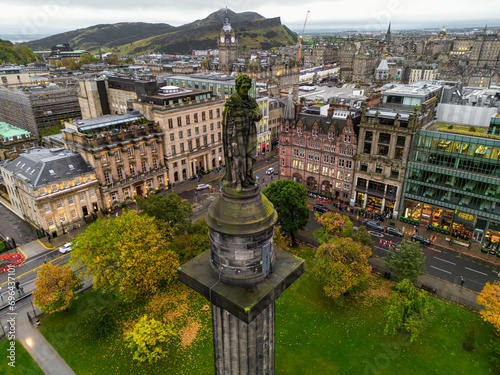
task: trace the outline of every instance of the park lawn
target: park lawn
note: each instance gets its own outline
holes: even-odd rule
[[[405,335],[385,335],[383,312],[386,302],[384,296],[392,283],[380,278],[375,278],[375,284],[379,286],[378,290],[369,297],[346,302],[342,308],[323,296],[321,288],[310,273],[306,273],[282,295],[276,304],[276,373],[283,374],[461,374],[469,373],[480,374],[496,373],[489,366],[486,348],[493,336],[491,325],[486,323],[477,315],[458,305],[433,299],[434,313],[426,320],[428,328],[411,344]],[[471,327],[475,327],[477,342],[476,349],[472,354],[464,351],[461,345],[466,334]]]
[[[0,374],[5,375],[43,375],[44,373],[26,350],[19,341],[16,341],[15,367],[9,366],[10,359],[7,358],[8,352],[9,347],[10,349],[10,343],[6,340],[2,340],[0,343],[0,353],[2,353],[0,363]]]
[[[308,259],[306,271],[276,302],[276,373],[283,374],[424,374],[473,373],[477,375],[494,373],[488,363],[486,346],[493,337],[491,325],[483,322],[479,316],[455,304],[433,299],[435,311],[426,321],[427,327],[414,343],[409,343],[405,335],[390,336],[383,333],[384,328],[383,309],[392,283],[381,278],[374,277],[374,286],[366,296],[349,299],[342,307],[324,297],[320,286],[311,274],[310,252],[301,251],[300,255]],[[69,313],[59,312],[43,318],[42,332],[77,374],[206,374],[213,373],[213,352],[210,311],[203,311],[203,332],[193,345],[184,350],[172,350],[167,359],[152,365],[134,363],[129,349],[124,345],[123,330],[117,330],[107,338],[100,340],[85,338],[85,326],[81,317],[89,307],[104,303],[97,292],[89,292],[77,300]],[[476,352],[470,353],[463,350],[461,345],[468,330],[474,326],[476,332]],[[119,312],[124,320],[134,320],[140,315],[141,305],[132,310]],[[201,297],[193,295],[192,307],[201,310],[208,302]]]
[[[96,340],[88,337],[85,323],[82,317],[89,312],[90,306],[97,307],[104,305],[107,299],[98,292],[92,291],[85,294],[76,300],[68,312],[60,312],[54,313],[44,318],[41,330],[43,334],[70,366],[78,375],[91,374],[174,374],[205,374],[213,372],[213,358],[211,354],[213,347],[211,333],[211,311],[202,309],[206,301],[194,293],[191,308],[199,309],[202,320],[203,329],[199,338],[186,350],[172,350],[166,360],[159,361],[155,364],[139,363],[132,360],[132,353],[129,348],[125,346],[123,328],[115,329],[107,338]],[[136,320],[143,312],[143,306],[135,304],[134,308],[123,309],[117,313],[125,324],[130,321]]]

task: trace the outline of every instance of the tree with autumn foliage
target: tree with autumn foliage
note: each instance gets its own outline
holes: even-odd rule
[[[292,248],[297,246],[295,234],[298,230],[304,229],[309,220],[309,209],[306,205],[306,190],[304,186],[292,180],[279,180],[276,182],[271,182],[262,192],[274,206],[278,214],[278,224],[282,230],[290,234],[292,241]]]
[[[334,238],[341,237],[351,237],[353,233],[353,224],[350,219],[346,216],[339,213],[333,212],[328,212],[321,215],[317,213],[315,214],[317,222],[322,226],[314,231],[313,235],[320,243],[324,243],[329,241]]]
[[[131,301],[142,295],[152,294],[162,285],[168,284],[176,278],[176,270],[179,266],[178,255],[169,249],[169,240],[172,234],[158,228],[154,218],[147,215],[136,215],[134,211],[130,210],[113,219],[99,219],[88,227],[75,241],[70,262],[79,266],[84,266],[86,275],[93,277],[94,287],[115,291],[126,301]]]
[[[363,290],[368,284],[371,271],[371,267],[368,262],[368,258],[372,255],[371,249],[354,241],[350,238],[339,238],[331,238],[329,242],[323,243],[318,249],[315,256],[316,263],[314,267],[314,272],[323,287],[325,295],[336,300],[341,301],[343,296]]]
[[[153,318],[149,318],[147,315],[143,315],[135,325],[132,331],[127,334],[125,338],[128,346],[133,352],[133,359],[142,362],[149,361],[147,362],[153,363],[165,356],[168,352],[168,348],[170,343],[177,335],[170,324],[165,324]]]
[[[481,317],[487,322],[491,323],[495,329],[496,333],[500,335],[500,281],[494,281],[493,283],[487,282],[480,293],[477,298],[477,303],[484,306],[484,307],[480,312]]]
[[[36,289],[33,293],[34,297],[34,303],[42,310],[48,313],[64,310],[68,308],[73,300],[77,298],[75,292],[83,287],[80,279],[71,268],[66,265],[62,266],[49,263],[42,265],[37,274],[37,280],[35,281]]]

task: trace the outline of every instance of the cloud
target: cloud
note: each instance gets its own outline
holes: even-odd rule
[[[18,1],[9,0],[1,6],[3,18],[0,23],[0,33],[37,33],[42,34],[66,31],[102,23],[135,22],[165,23],[177,26],[207,17],[211,13],[227,6],[235,12],[254,11],[267,18],[280,17],[282,22],[297,32],[302,29],[306,13],[310,11],[306,30],[327,29],[358,28],[377,30],[385,30],[389,21],[401,28],[411,28],[448,25],[463,23],[468,26],[489,23],[499,23],[492,16],[500,13],[500,2],[459,0],[421,0],[417,2],[411,2],[404,0],[380,0],[376,2],[369,0],[341,0],[319,1],[287,0],[285,7],[282,0],[254,0],[250,3],[244,0],[216,0],[209,2],[205,0],[192,0],[181,2],[160,2],[156,0],[89,0],[78,2],[71,0],[28,0]]]

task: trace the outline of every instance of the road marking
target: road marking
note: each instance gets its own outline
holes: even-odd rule
[[[487,274],[473,269],[466,267],[465,268],[465,269],[481,274],[485,276],[487,276]]]
[[[441,269],[431,265],[430,267],[441,271],[444,272],[449,273],[447,274],[452,274],[452,273],[446,270]]]
[[[20,247],[17,247],[17,248],[21,253],[24,257],[24,259],[23,263],[26,262],[27,258],[28,260],[28,257]]]
[[[45,248],[49,250],[53,250],[57,248],[55,247],[47,247],[40,239],[36,240]]]
[[[368,231],[371,235],[381,238],[385,237],[384,236],[383,234],[378,232],[372,231]]]
[[[376,248],[383,250],[387,252],[388,252],[388,249],[387,249],[380,247],[376,246]]]
[[[435,259],[448,263],[454,265],[455,265],[457,264],[450,261],[442,259],[437,257],[432,257]]]

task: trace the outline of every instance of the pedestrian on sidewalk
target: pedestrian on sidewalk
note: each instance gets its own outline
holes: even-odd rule
[[[432,240],[433,241],[437,240],[436,239],[436,234],[434,234]]]

